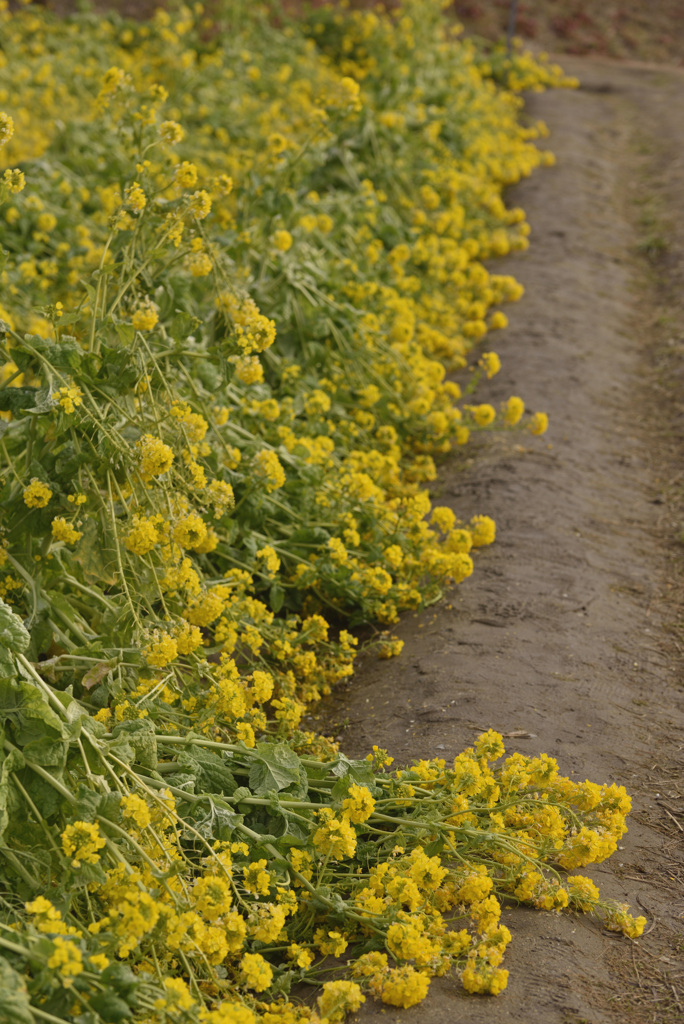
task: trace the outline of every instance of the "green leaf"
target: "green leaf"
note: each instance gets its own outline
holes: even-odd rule
[[[182,342],[201,326],[202,321],[196,317],[182,310],[177,309],[168,327],[168,331],[172,338],[177,342]]]
[[[144,767],[155,770],[157,766],[157,746],[153,723],[144,719],[142,720],[124,721],[114,726],[112,733],[115,740],[123,739],[132,748],[135,760]]]
[[[31,769],[27,767],[18,774],[19,780],[44,818],[48,820],[64,809],[64,798],[51,783],[42,778]],[[8,831],[21,832],[17,820],[10,820]],[[58,777],[55,771],[54,775]]]
[[[345,779],[348,784],[354,783],[368,787],[373,793],[377,787],[371,764],[367,761],[350,759],[340,753],[330,765],[330,769],[334,775],[341,779]]]
[[[192,751],[183,751],[178,755],[178,765],[187,769],[191,769],[197,783],[195,793],[215,793],[230,796],[235,792],[237,784],[234,776],[222,758],[211,751],[203,750],[200,746],[195,746]]]
[[[64,734],[61,720],[50,707],[42,693],[29,682],[1,680],[0,685],[0,720],[8,720],[11,724],[17,745],[23,746],[46,737],[51,740],[63,738]]]
[[[114,327],[116,332],[123,345],[127,347],[131,345],[135,337],[135,328],[130,324],[122,322],[115,322]]]
[[[4,957],[0,957],[0,1020],[5,1024],[35,1024],[35,1019],[30,1008],[30,1001],[25,978],[13,969]]]
[[[132,1015],[132,1010],[128,1003],[112,992],[105,991],[90,998],[90,1006],[97,1011],[103,1021],[115,1023]]]
[[[217,391],[224,383],[223,377],[219,370],[214,364],[207,360],[201,359],[193,360],[193,376],[198,378],[204,386],[204,387],[213,392]]]
[[[58,369],[70,372],[79,368],[83,359],[84,351],[75,338],[66,335],[57,343],[39,336],[27,334],[24,338],[24,342],[13,347],[13,353],[19,350],[25,351],[30,347],[44,357],[49,364]]]
[[[269,603],[272,611],[276,614],[281,610],[284,602],[285,593],[282,587],[277,583],[273,583],[270,589],[269,596]]]
[[[23,409],[28,408],[35,405],[35,400],[38,389],[34,387],[5,387],[0,392],[0,411],[4,412],[9,411],[15,415]]]
[[[443,837],[441,837],[425,845],[425,854],[430,857],[441,853],[445,848],[445,841]]]
[[[29,660],[33,662],[38,662],[41,655],[48,651],[51,647],[54,635],[52,626],[49,624],[48,619],[47,609],[42,610],[32,617],[31,628],[31,643],[26,655]],[[38,586],[38,600],[42,601],[40,588]]]
[[[299,759],[289,746],[283,743],[276,744],[266,743],[259,743],[256,748],[257,758],[250,769],[249,780],[250,789],[257,795],[262,795],[269,792],[279,791],[301,781],[301,764]]]
[[[88,582],[92,582],[102,588],[106,585],[114,585],[117,581],[117,566],[115,544],[108,529],[104,528],[101,522],[93,517],[88,517],[82,528],[83,536],[79,542],[77,550],[71,556],[80,566]]]
[[[311,834],[311,829],[306,827],[303,822],[286,811],[281,810],[280,813],[286,822],[286,829],[283,835],[279,837],[279,844],[281,847],[295,844],[304,843],[308,841]]]
[[[0,598],[0,646],[3,646],[16,654],[25,652],[30,645],[30,635],[19,616]]]
[[[52,387],[41,387],[36,393],[34,402],[26,411],[35,415],[42,415],[53,412],[55,408],[55,404],[52,398]]]
[[[10,802],[11,792],[11,784],[10,777],[11,773],[24,767],[24,759],[19,751],[14,750],[9,752],[3,760],[0,770],[0,838],[1,840],[9,822],[9,815],[8,806]],[[0,977],[0,986],[2,986],[2,981]]]
[[[46,767],[63,769],[65,765],[68,751],[68,743],[61,739],[57,739],[47,736],[42,737],[23,745],[23,753],[27,759],[36,764]]]
[[[7,648],[0,646],[0,680],[11,680],[15,678],[17,674],[14,660],[10,652]]]
[[[194,827],[207,841],[220,840],[226,841],[231,838],[236,826],[244,821],[244,816],[225,806],[220,806],[213,801],[209,802],[209,810],[206,816],[194,822]]]

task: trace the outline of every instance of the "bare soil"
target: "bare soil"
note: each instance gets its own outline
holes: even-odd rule
[[[684,65],[684,5],[678,0],[548,0],[518,0],[515,33],[525,44],[570,54],[597,54],[615,57],[661,61]],[[453,0],[452,9],[467,31],[494,40],[501,38],[508,28],[512,0]]]
[[[322,707],[316,725],[337,733],[347,754],[364,756],[374,742],[389,749],[399,763],[430,756],[452,758],[488,726],[509,735],[508,751],[549,752],[572,777],[625,784],[634,799],[630,830],[612,859],[590,872],[606,895],[628,902],[649,921],[647,934],[635,943],[615,937],[587,919],[509,907],[503,915],[514,936],[506,962],[511,974],[507,991],[496,999],[465,996],[456,978],[435,979],[426,1003],[406,1012],[367,1003],[357,1018],[442,1024],[671,1022],[684,1020],[684,690],[682,686],[682,563],[684,408],[684,306],[678,285],[684,265],[684,71],[655,66],[591,58],[563,58],[564,67],[583,82],[580,91],[557,91],[528,99],[527,114],[547,121],[558,163],[511,190],[509,202],[525,207],[533,229],[530,252],[496,264],[497,272],[511,272],[527,287],[524,299],[509,311],[511,327],[495,340],[504,365],[481,398],[496,404],[513,393],[550,414],[551,428],[543,439],[483,434],[470,459],[455,457],[444,465],[433,497],[464,519],[477,512],[495,517],[498,535],[495,545],[476,554],[476,573],[430,611],[404,619],[395,632],[406,642],[402,656],[387,663],[366,656],[353,680]]]

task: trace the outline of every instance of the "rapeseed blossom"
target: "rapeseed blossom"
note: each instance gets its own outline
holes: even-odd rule
[[[7,777],[15,801],[38,801],[48,829],[36,834],[37,893],[17,913],[12,939],[31,948],[19,975],[36,1007],[44,1006],[47,975],[64,1017],[94,1013],[115,988],[123,1014],[130,969],[138,1007],[153,1024],[186,1017],[213,1024],[309,1024],[319,1016],[339,1022],[369,997],[406,1008],[426,997],[431,979],[453,969],[469,990],[497,994],[507,982],[501,963],[511,934],[499,921],[504,898],[549,911],[588,910],[625,935],[636,936],[644,924],[574,875],[554,874],[609,855],[623,834],[630,801],[622,789],[566,780],[552,758],[505,757],[502,738],[491,729],[454,760],[426,759],[392,772],[392,756],[375,746],[365,761],[350,760],[308,726],[307,710],[353,672],[358,643],[350,625],[380,623],[378,653],[398,657],[403,643],[389,631],[404,611],[423,607],[476,570],[479,548],[494,541],[497,524],[485,514],[463,523],[456,508],[433,507],[427,491],[440,459],[481,430],[545,428],[515,395],[495,410],[487,381],[500,367],[487,335],[507,323],[500,306],[520,298],[523,288],[488,261],[528,245],[524,213],[504,206],[502,189],[551,159],[534,145],[544,130],[519,126],[517,89],[561,83],[563,73],[523,55],[483,54],[441,18],[437,4],[403,0],[401,12],[318,10],[311,22],[276,29],[256,10],[227,30],[197,7],[160,10],[147,22],[53,18],[47,11],[0,12],[4,32],[23,69],[0,65],[13,116],[1,118],[3,223],[11,243],[2,298],[3,496],[0,544],[0,652],[13,677]],[[316,1011],[283,996],[293,984],[323,981]],[[18,845],[6,867],[22,892],[33,869]],[[326,982],[330,957],[344,957],[348,977]]]

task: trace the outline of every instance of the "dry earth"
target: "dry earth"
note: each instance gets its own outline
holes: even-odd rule
[[[677,277],[684,267],[684,72],[594,58],[564,58],[564,67],[581,78],[582,89],[530,97],[527,114],[547,121],[559,163],[513,189],[509,201],[526,209],[533,229],[531,250],[495,266],[524,282],[527,295],[510,313],[511,326],[496,342],[504,367],[481,400],[521,394],[531,407],[549,410],[552,427],[542,440],[486,435],[469,461],[455,457],[443,467],[434,497],[465,519],[478,511],[496,518],[497,544],[477,554],[475,575],[429,612],[405,619],[395,631],[406,643],[401,658],[382,663],[367,655],[353,681],[328,702],[317,724],[335,728],[347,753],[364,756],[373,742],[390,749],[399,764],[423,756],[453,757],[488,726],[510,735],[507,749],[554,754],[564,772],[576,778],[625,784],[634,798],[630,829],[615,857],[591,872],[605,894],[628,902],[649,919],[648,934],[636,943],[610,935],[586,919],[508,907],[503,916],[514,936],[506,961],[511,973],[508,990],[496,999],[464,996],[456,979],[434,980],[427,1002],[408,1012],[367,1004],[357,1019],[440,1024],[659,1022],[684,1020],[684,691],[681,684],[681,495],[683,324]]]
[[[563,0],[518,0],[515,29],[517,36],[527,44],[566,54],[598,54],[611,57],[636,58],[684,65],[684,4],[679,0]],[[497,41],[506,32],[510,19],[511,0],[453,0],[450,9],[469,32]]]

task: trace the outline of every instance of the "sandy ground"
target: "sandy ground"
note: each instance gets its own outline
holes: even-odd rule
[[[513,273],[527,287],[524,299],[509,311],[512,326],[495,340],[504,366],[481,399],[497,403],[512,393],[549,412],[552,425],[546,438],[485,436],[468,462],[456,457],[443,466],[435,497],[465,519],[477,511],[497,520],[498,542],[477,555],[476,573],[430,612],[405,619],[395,632],[406,641],[402,657],[384,663],[367,656],[355,678],[329,701],[318,724],[335,726],[347,754],[365,755],[373,742],[388,748],[399,763],[434,755],[452,758],[488,726],[509,734],[508,751],[549,752],[572,777],[625,784],[635,801],[630,829],[616,855],[591,873],[606,895],[626,901],[649,919],[648,934],[636,943],[612,936],[584,918],[511,908],[503,916],[514,936],[508,955],[509,988],[497,999],[464,996],[456,979],[435,979],[427,1002],[407,1012],[367,1004],[357,1018],[427,1024],[523,1022],[539,1024],[684,1020],[684,693],[681,685],[679,556],[675,537],[681,488],[671,460],[681,455],[683,321],[675,314],[677,269],[684,268],[681,200],[684,196],[684,73],[676,69],[614,63],[608,59],[565,57],[562,63],[584,83],[578,92],[556,92],[529,98],[528,113],[547,122],[558,164],[514,189],[508,200],[525,208],[533,228],[530,252],[497,264],[496,271]]]

